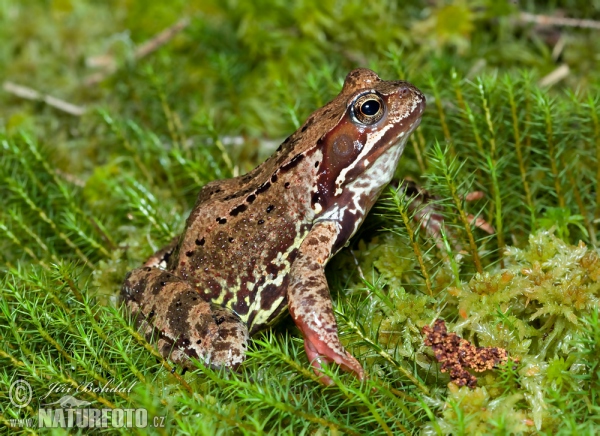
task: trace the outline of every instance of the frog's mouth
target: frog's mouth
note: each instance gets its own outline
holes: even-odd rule
[[[422,120],[423,119],[419,116],[413,123],[413,124],[409,129],[408,131],[402,132],[399,133],[394,144],[394,145],[398,145],[401,141],[406,141],[411,134],[418,128]]]
[[[422,118],[417,111],[418,117],[413,121],[409,118],[399,125],[399,131],[393,139],[383,140],[384,144],[377,149],[372,150],[370,154],[366,158],[366,162],[372,163],[388,154],[387,152],[392,149],[395,149],[399,147],[403,149],[409,137],[420,124]],[[408,129],[404,128],[402,124],[412,122]],[[387,132],[392,134],[395,132]]]

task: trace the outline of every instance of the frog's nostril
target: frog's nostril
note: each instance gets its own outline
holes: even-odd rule
[[[410,93],[410,89],[407,87],[401,87],[398,92],[401,97],[407,97]]]

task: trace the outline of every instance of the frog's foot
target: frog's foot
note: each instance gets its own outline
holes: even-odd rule
[[[358,361],[349,353],[344,348],[339,341],[335,325],[332,329],[326,329],[331,331],[315,331],[306,323],[301,320],[294,318],[304,337],[304,345],[307,356],[315,373],[323,383],[329,385],[334,384],[332,379],[320,371],[324,364],[337,363],[343,370],[354,373],[361,381],[364,377],[364,370]]]
[[[213,306],[202,299],[199,293],[180,277],[161,269],[150,267],[142,267],[134,270],[128,274],[122,288],[122,296],[127,306],[136,318],[138,328],[146,337],[148,341],[157,340],[157,346],[162,355],[187,368],[194,369],[190,358],[195,358],[210,366],[235,368],[244,360],[248,337],[247,327],[234,313],[224,308]]]
[[[292,265],[290,284],[288,288],[288,302],[290,313],[292,317],[304,336],[305,350],[315,372],[324,384],[333,384],[332,380],[321,372],[322,365],[335,362],[340,365],[342,369],[354,373],[360,379],[364,379],[364,371],[359,362],[343,348],[340,342],[324,270],[324,265],[331,252],[331,248],[337,235],[337,226],[331,222],[324,222],[315,225],[300,247],[300,253]]]

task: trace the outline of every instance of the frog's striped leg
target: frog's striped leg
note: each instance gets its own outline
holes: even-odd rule
[[[213,305],[203,300],[200,294],[183,279],[162,269],[148,266],[130,271],[123,284],[121,296],[136,319],[139,330],[150,340],[157,341],[158,348],[162,355],[187,368],[194,369],[189,357],[203,361],[207,366],[236,368],[244,359],[248,338],[248,329],[238,316],[228,309]]]
[[[323,364],[335,362],[347,371],[354,372],[360,379],[364,379],[364,371],[359,362],[343,348],[339,340],[337,327],[324,270],[324,266],[329,258],[338,234],[337,224],[328,220],[315,224],[300,246],[299,253],[291,268],[291,279],[287,294],[290,313],[296,324],[303,333],[306,352],[315,372],[325,384],[333,384],[330,378],[321,373],[320,369]]]

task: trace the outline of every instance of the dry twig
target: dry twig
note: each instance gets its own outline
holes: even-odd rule
[[[3,90],[18,97],[29,100],[36,101],[41,101],[52,107],[74,116],[81,116],[86,112],[86,108],[82,106],[78,106],[52,96],[51,95],[43,94],[31,88],[13,83],[14,82],[6,81],[3,84]]]
[[[134,53],[134,59],[137,60],[141,59],[149,55],[171,40],[176,35],[187,27],[190,23],[190,19],[187,17],[180,20],[176,23],[153,37],[149,40],[143,43],[137,47]],[[87,86],[91,86],[99,83],[115,72],[115,67],[109,67],[109,68],[91,75],[85,79],[84,84]],[[115,63],[108,62],[109,66]]]
[[[552,26],[575,27],[594,29],[600,29],[600,22],[598,21],[586,19],[579,19],[541,15],[532,14],[525,12],[520,12],[519,17],[520,21],[525,22],[534,23],[545,26]]]

